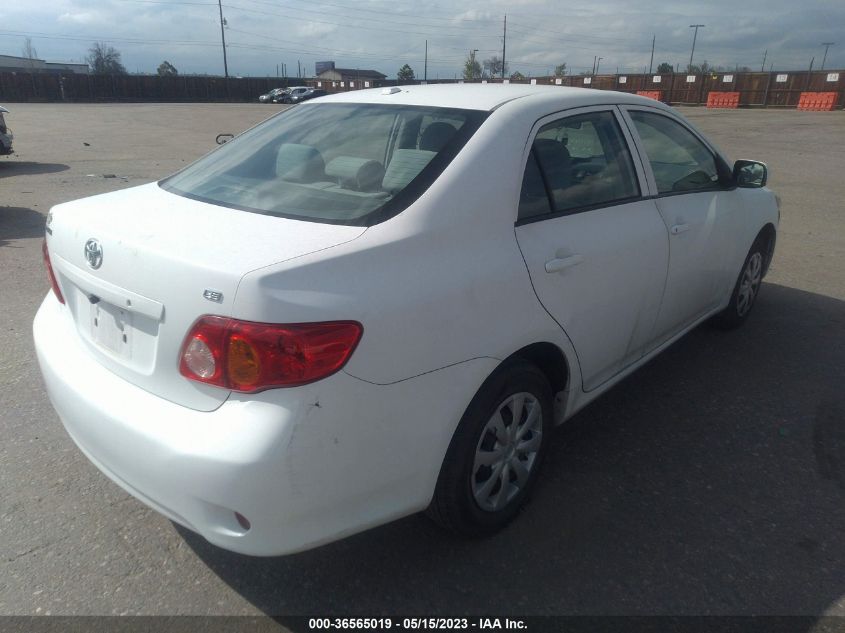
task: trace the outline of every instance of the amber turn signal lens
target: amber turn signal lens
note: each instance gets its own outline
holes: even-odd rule
[[[229,379],[235,389],[249,389],[258,384],[261,373],[261,366],[258,354],[254,347],[242,337],[235,335],[229,339],[227,359],[227,370]]]

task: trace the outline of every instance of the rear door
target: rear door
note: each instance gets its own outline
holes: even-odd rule
[[[643,195],[646,190],[645,172],[630,150],[631,138],[616,108],[609,106],[574,110],[538,121],[526,149],[526,165],[516,228],[516,236],[539,300],[570,337],[578,356],[585,391],[594,389],[644,354],[656,320],[665,283],[668,260],[667,231],[653,200]]]
[[[720,160],[715,152],[691,129],[680,120],[666,113],[652,109],[630,106],[625,111],[645,153],[644,162],[658,209],[669,233],[670,259],[666,289],[654,334],[654,346],[658,345],[719,306],[734,283],[736,271],[730,266],[735,260],[736,236],[741,230],[741,211],[736,202],[734,192],[720,182]]]

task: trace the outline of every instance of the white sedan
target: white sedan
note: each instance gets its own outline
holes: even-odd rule
[[[350,92],[310,101],[272,117],[171,177],[151,184],[55,206],[48,217],[44,256],[52,287],[33,322],[37,354],[51,399],[69,434],[97,468],[143,502],[223,548],[261,556],[304,550],[421,510],[460,534],[479,535],[497,530],[515,516],[534,483],[553,428],[706,319],[731,328],[746,321],[773,254],[780,210],[762,162],[738,161],[734,165],[673,109],[652,100],[615,92],[535,86],[439,85]]]

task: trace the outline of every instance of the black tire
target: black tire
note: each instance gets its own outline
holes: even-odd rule
[[[727,330],[736,328],[744,324],[748,317],[759,293],[766,261],[767,251],[765,239],[761,235],[754,243],[745,259],[733,290],[729,304],[725,309],[713,317],[711,324],[720,329]]]
[[[537,367],[523,360],[514,360],[506,363],[490,376],[470,403],[459,424],[448,449],[427,514],[441,526],[460,535],[472,537],[484,536],[498,531],[515,517],[526,500],[538,476],[552,426],[552,390],[546,377]],[[491,465],[476,465],[476,459],[491,458],[500,454],[502,459]],[[494,414],[501,422],[502,437],[488,426],[494,423]],[[518,408],[522,413],[514,427],[514,411]],[[533,413],[536,409],[540,415],[539,422]],[[483,490],[491,483],[489,495]],[[483,508],[479,498],[489,506]],[[536,452],[529,454],[536,443]]]

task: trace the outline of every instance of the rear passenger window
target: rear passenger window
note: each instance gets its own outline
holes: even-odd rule
[[[720,186],[716,162],[712,153],[695,135],[679,123],[665,116],[634,110],[629,112],[646,151],[653,173],[660,194],[712,189]]]
[[[575,211],[582,208],[603,205],[638,197],[640,191],[632,159],[626,143],[612,112],[596,112],[562,119],[543,126],[537,133],[526,169],[523,182],[518,219],[526,219],[542,215],[543,204],[539,200],[538,176],[543,186],[546,199],[545,208],[555,213]]]

